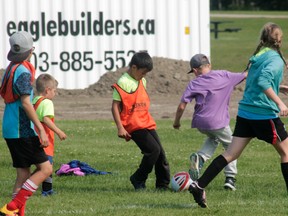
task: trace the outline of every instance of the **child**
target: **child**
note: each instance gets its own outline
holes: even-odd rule
[[[11,48],[8,54],[8,60],[11,61],[5,72],[2,82],[0,93],[5,102],[5,107],[2,125],[2,132],[11,154],[13,165],[16,169],[17,176],[13,190],[13,199],[7,204],[0,209],[0,215],[16,215],[24,216],[25,205],[28,198],[32,196],[42,182],[52,174],[52,167],[43,149],[49,145],[48,139],[44,129],[37,116],[31,102],[33,97],[33,89],[32,84],[35,78],[35,69],[29,61],[34,50],[32,35],[24,31],[20,31],[13,34],[9,40]],[[36,170],[33,172],[29,171],[32,164],[36,165]],[[39,132],[39,139],[34,129],[34,124]]]
[[[249,68],[244,94],[242,99],[239,103],[237,119],[233,135],[232,142],[224,153],[215,158],[202,175],[197,181],[191,184],[189,190],[193,195],[196,202],[203,208],[207,207],[206,198],[204,189],[228,163],[238,158],[251,140],[255,137],[272,145],[279,154],[281,163],[280,162],[281,171],[285,181],[287,191],[288,189],[288,135],[279,116],[288,116],[288,108],[278,96],[279,91],[287,92],[287,86],[281,86],[280,84],[283,78],[283,74],[284,68],[287,64],[280,50],[283,34],[281,28],[277,25],[273,23],[268,23],[264,25],[260,34],[260,41],[258,46],[249,61],[247,68]]]
[[[125,139],[126,141],[133,140],[142,152],[143,157],[138,169],[136,171],[130,178],[130,180],[135,190],[143,189],[147,188],[145,184],[149,174],[152,170],[154,166],[155,169],[156,179],[156,189],[167,189],[170,181],[170,171],[168,162],[166,158],[165,153],[158,136],[156,132],[156,124],[149,112],[150,101],[146,89],[146,80],[144,76],[153,69],[153,64],[152,59],[147,52],[136,52],[133,56],[129,65],[128,71],[121,76],[117,83],[112,86],[114,89],[113,93],[112,112],[118,131],[118,137]]]
[[[65,140],[67,137],[65,133],[57,127],[54,121],[54,106],[52,100],[55,96],[58,83],[51,75],[47,74],[40,74],[36,80],[36,88],[38,95],[33,100],[33,104],[39,119],[43,126],[45,130],[49,140],[49,147],[45,148],[45,152],[52,166],[53,166],[54,146],[54,132],[57,134],[60,140]],[[52,174],[42,184],[42,195],[45,196],[51,195],[54,193],[52,185]],[[38,133],[37,129],[36,130]]]
[[[194,98],[196,101],[192,122],[192,128],[196,128],[208,137],[203,144],[202,148],[196,153],[191,154],[190,158],[191,164],[189,173],[193,181],[199,178],[200,171],[205,161],[211,158],[220,142],[226,150],[232,140],[232,133],[229,125],[230,121],[229,110],[229,103],[231,94],[235,86],[244,80],[247,74],[248,73],[233,73],[223,70],[211,70],[211,65],[207,57],[202,54],[196,54],[191,58],[190,63],[191,70],[187,73],[195,73],[196,78],[190,81],[182,97],[176,113],[175,120],[173,126],[176,130],[180,128],[180,120],[187,104],[191,102]],[[224,185],[224,189],[236,190],[235,181],[235,176],[237,173],[236,160],[227,165],[224,172],[226,177]]]

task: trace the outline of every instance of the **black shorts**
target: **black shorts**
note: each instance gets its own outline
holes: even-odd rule
[[[266,142],[272,144],[276,144],[278,140],[279,141],[281,142],[281,141],[285,140],[288,136],[284,125],[280,118],[271,119],[265,120],[253,120],[247,119],[237,116],[237,118],[233,136],[240,137],[250,137],[254,138],[255,137]]]
[[[41,146],[41,144],[38,137],[36,135],[35,137],[23,138],[9,139],[5,139],[9,149],[12,159],[13,163],[13,167],[18,168],[25,168],[29,167],[34,164],[40,164],[44,162],[48,161],[48,157],[46,155],[44,150]]]

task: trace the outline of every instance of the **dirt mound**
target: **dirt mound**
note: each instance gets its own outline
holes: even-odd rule
[[[182,93],[188,82],[194,75],[186,74],[189,69],[189,62],[185,61],[168,59],[164,58],[153,58],[153,70],[147,74],[146,79],[148,80],[147,87],[148,93],[153,95],[157,94],[161,94],[178,95]],[[117,81],[123,73],[127,71],[128,68],[122,68],[118,70],[113,72],[107,72],[101,77],[97,83],[91,85],[87,88],[78,90],[71,90],[59,89],[59,95],[82,95],[99,96],[104,97],[112,95],[112,90],[111,85]]]

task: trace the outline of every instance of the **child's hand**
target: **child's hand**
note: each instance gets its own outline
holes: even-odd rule
[[[125,139],[127,142],[130,141],[131,137],[131,135],[124,129],[120,130],[118,130],[118,137],[121,138]]]
[[[60,130],[57,134],[59,138],[61,141],[66,139],[67,137],[67,136],[64,132]]]
[[[39,131],[40,135],[39,133],[39,138],[41,143],[41,147],[44,148],[45,148],[49,146],[49,142],[48,138],[44,129]]]

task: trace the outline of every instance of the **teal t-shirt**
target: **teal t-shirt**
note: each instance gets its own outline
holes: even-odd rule
[[[22,106],[21,100],[20,98],[13,102],[5,104],[2,126],[2,133],[3,137],[7,139],[24,138],[33,137],[37,135],[34,129],[34,125],[27,115]],[[15,89],[19,96],[26,95],[30,95],[30,99],[32,102],[33,94],[33,88],[31,84],[31,74],[28,69],[24,65],[20,65],[16,70],[14,74],[13,87]]]

